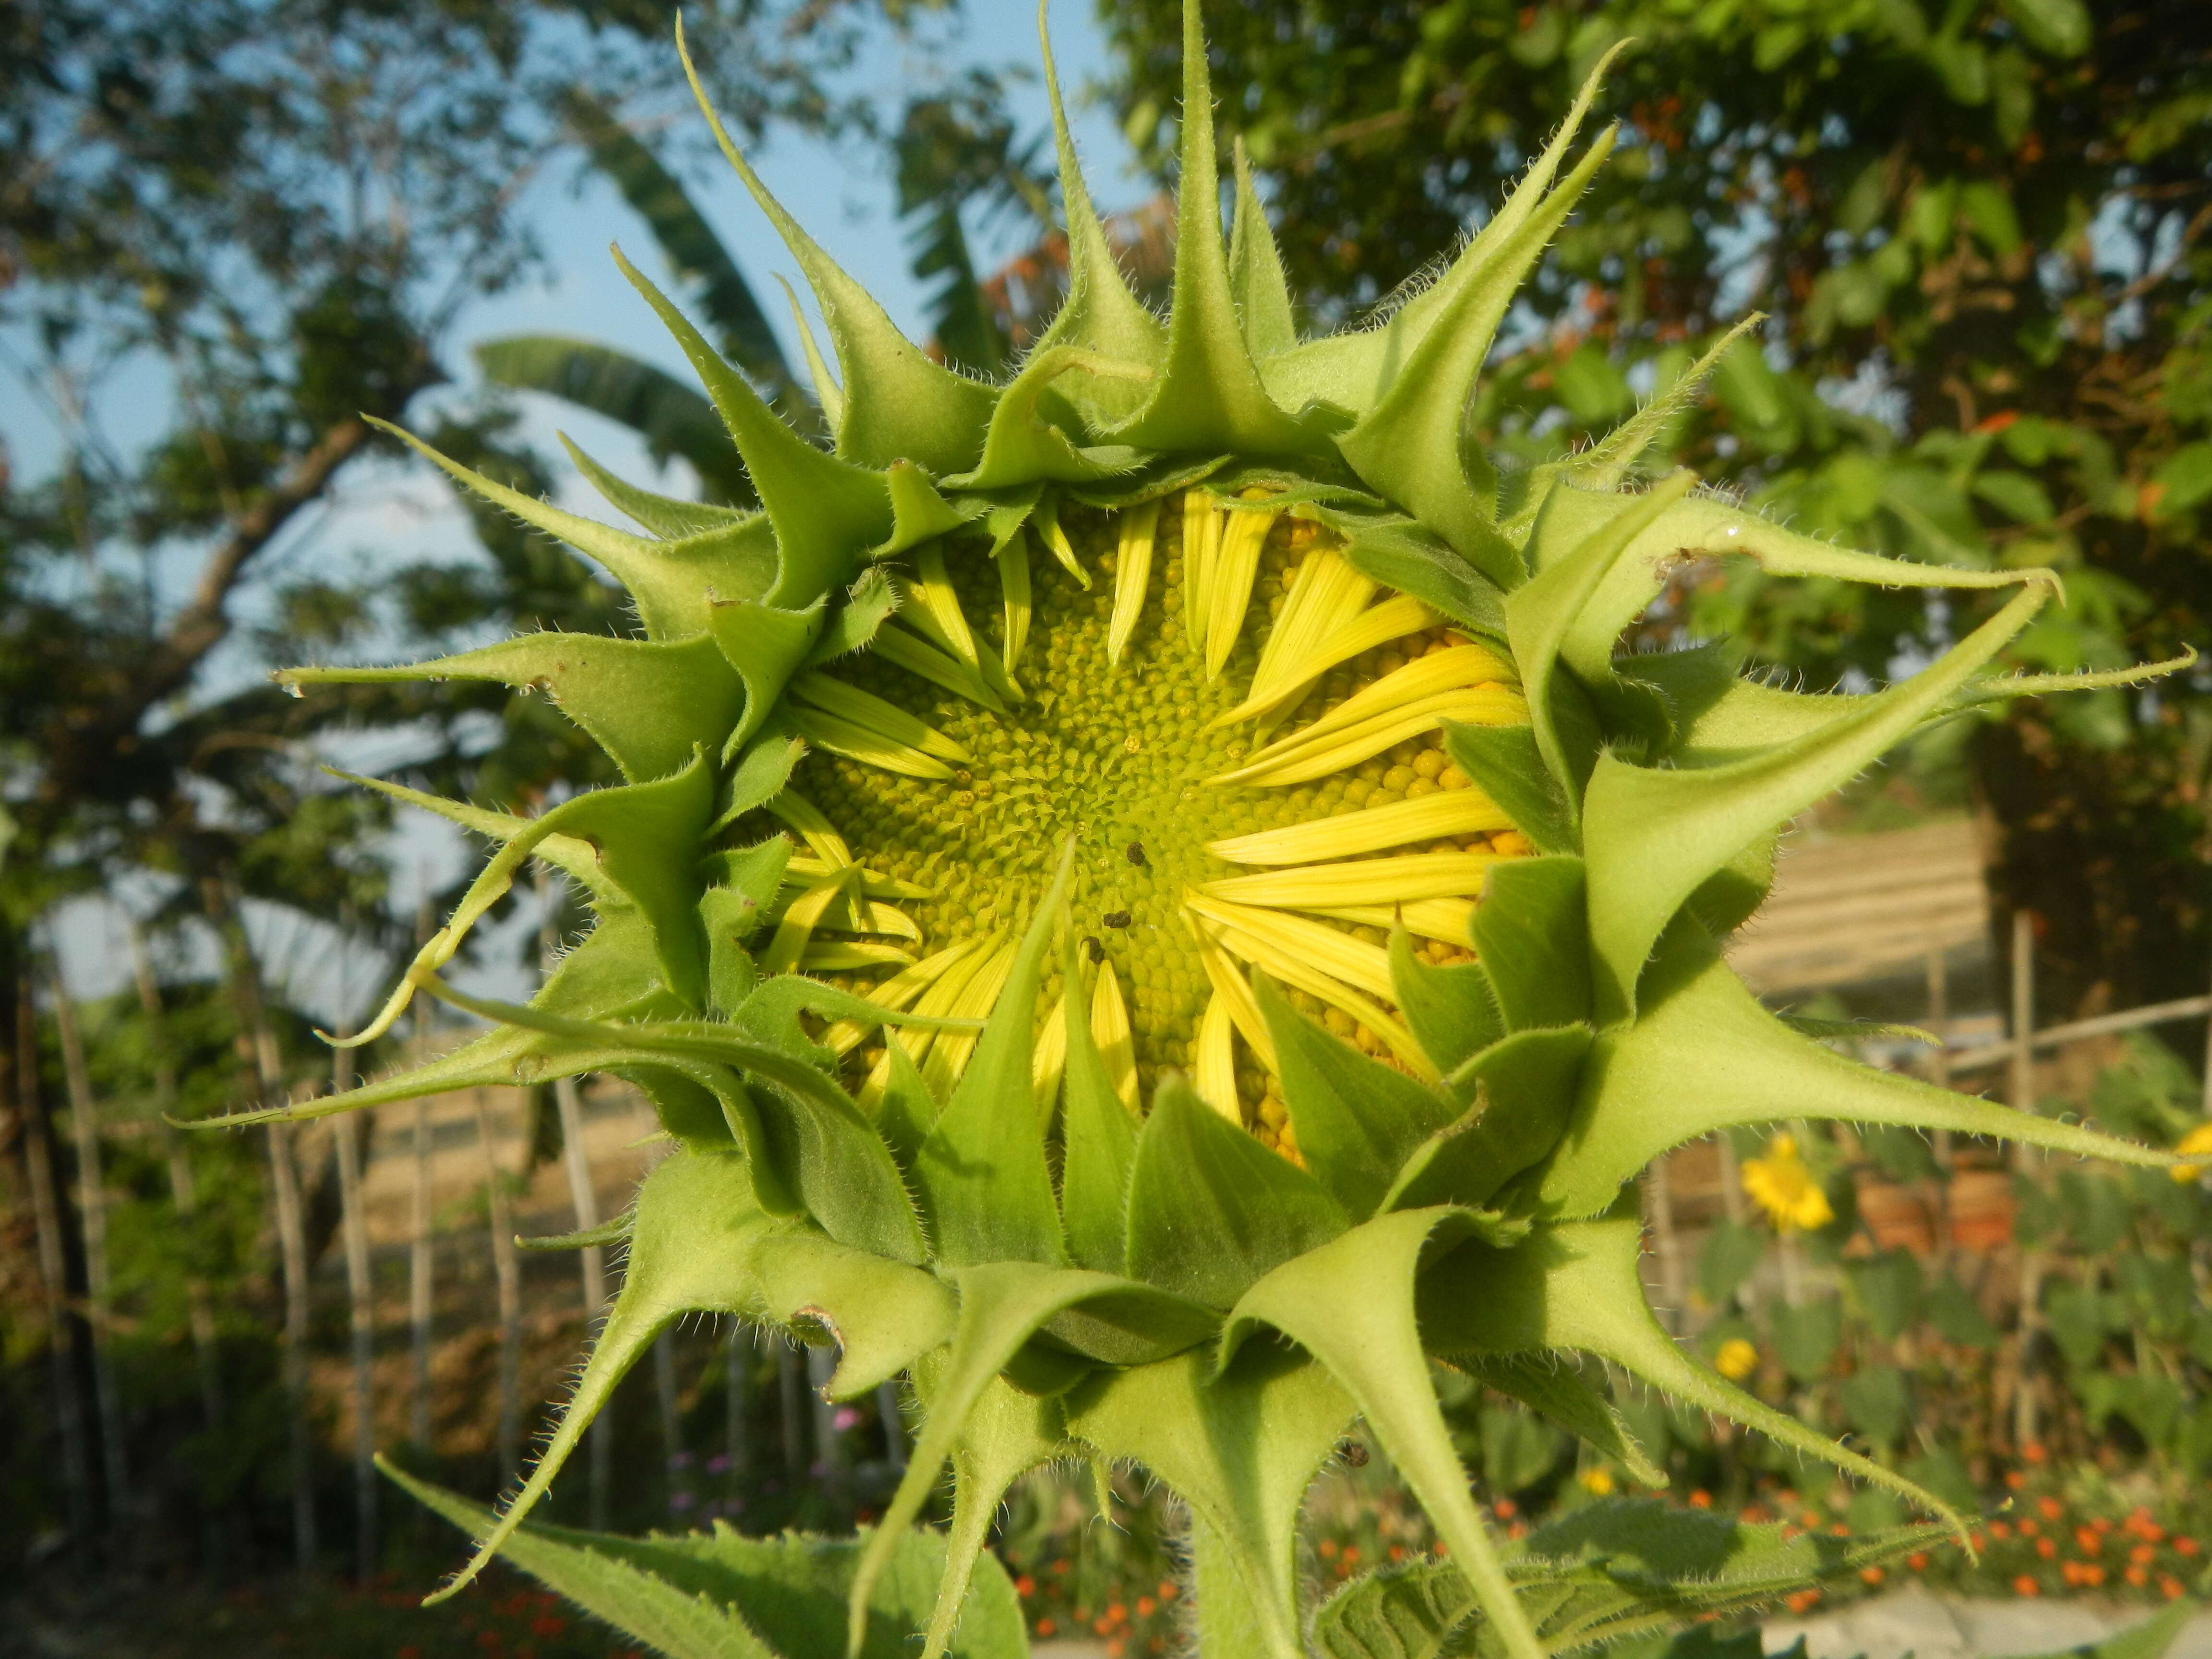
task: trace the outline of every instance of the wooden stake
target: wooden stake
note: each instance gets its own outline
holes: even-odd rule
[[[428,1100],[418,1097],[414,1103],[410,1218],[410,1437],[424,1456],[434,1462],[434,1425],[432,1419],[432,1347],[434,1307],[434,1217],[432,1206],[430,1109]],[[414,1061],[419,1066],[426,1058],[429,1034],[428,998],[416,998],[412,1021]],[[428,940],[433,926],[426,874],[424,896],[417,911],[417,945]]]
[[[2035,1002],[2034,937],[2032,915],[2023,908],[2014,912],[2011,945],[2012,982],[2010,1035],[2009,1104],[2024,1113],[2035,1111],[2033,1060]],[[2014,1388],[2013,1399],[2015,1449],[2021,1454],[2039,1440],[2039,1401],[2030,1368],[2032,1354],[2042,1322],[2039,1300],[2045,1266],[2041,1250],[2022,1245],[2020,1252]],[[2031,1176],[2042,1162],[2026,1143],[2016,1141],[2011,1146],[2011,1163],[2016,1176]]]
[[[72,1136],[77,1169],[79,1220],[85,1262],[94,1394],[110,1527],[120,1530],[130,1505],[125,1426],[110,1345],[113,1313],[112,1279],[107,1245],[106,1207],[96,1113],[86,1056],[70,994],[57,968],[49,979],[71,1112]]]
[[[497,1452],[501,1482],[514,1479],[520,1462],[519,1370],[520,1323],[519,1268],[510,1202],[495,1149],[486,1090],[479,1088],[471,1092],[485,1175],[491,1246],[497,1290],[501,1337],[498,1374],[499,1408]]]
[[[155,1075],[156,1110],[163,1144],[173,1206],[179,1218],[188,1224],[197,1212],[196,1185],[185,1137],[170,1124],[179,1104],[174,1058],[168,1041],[164,1006],[142,931],[134,921],[128,929],[138,998],[147,1024]],[[205,1280],[195,1273],[185,1279],[188,1325],[193,1342],[205,1426],[211,1433],[220,1431],[223,1419],[219,1344],[210,1298]]]
[[[39,1049],[35,1010],[28,976],[18,975],[13,1080],[15,1106],[22,1128],[28,1186],[34,1218],[50,1361],[53,1408],[61,1442],[62,1474],[69,1501],[72,1533],[81,1544],[90,1537],[94,1510],[93,1486],[70,1316],[63,1207],[54,1169],[51,1127],[39,1092]]]
[[[374,1577],[378,1564],[378,1481],[374,1462],[376,1446],[374,1375],[375,1310],[362,1187],[368,1126],[361,1113],[345,1113],[333,1122],[341,1200],[341,1222],[349,1301],[353,1398],[356,1578],[364,1583]],[[339,1046],[332,1049],[332,1093],[343,1094],[353,1085],[352,1048]],[[342,1037],[349,1032],[349,1022],[342,1015],[337,1031]]]

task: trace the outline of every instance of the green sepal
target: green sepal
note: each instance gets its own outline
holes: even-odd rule
[[[1231,1314],[1220,1343],[1224,1361],[1259,1325],[1278,1329],[1315,1357],[1352,1396],[1370,1428],[1476,1590],[1513,1659],[1545,1659],[1544,1650],[1511,1590],[1470,1490],[1431,1382],[1416,1315],[1415,1284],[1425,1259],[1467,1234],[1468,1218],[1462,1210],[1444,1206],[1383,1215],[1277,1268],[1247,1291]]]
[[[1538,509],[1554,481],[1565,481],[1586,490],[1614,490],[1631,482],[1635,464],[1665,435],[1668,426],[1698,404],[1706,381],[1739,341],[1766,323],[1766,313],[1753,312],[1741,319],[1666,389],[1589,447],[1532,469],[1528,506]]]
[[[717,835],[746,813],[762,807],[783,791],[794,768],[805,751],[805,741],[792,734],[785,723],[771,715],[768,731],[738,757],[718,798],[714,822],[708,826],[708,836]],[[717,854],[706,855],[710,864]]]
[[[1515,1176],[1539,1164],[1558,1143],[1572,1116],[1579,1073],[1595,1036],[1586,1024],[1518,1030],[1465,1061],[1449,1079],[1450,1086],[1473,1098],[1474,1103],[1460,1119],[1438,1131],[1405,1162],[1383,1202],[1386,1208],[1414,1208],[1444,1203],[1474,1206],[1486,1205]]]
[[[1768,1122],[1784,1117],[1888,1124],[2012,1139],[2075,1155],[2157,1168],[2172,1162],[2166,1153],[1859,1064],[1802,1035],[1761,1006],[1698,930],[1684,926],[1670,932],[1655,960],[1642,1012],[1634,1024],[1601,1032],[1590,1054],[1570,1127],[1543,1170],[1537,1197],[1547,1212],[1563,1216],[1591,1216],[1608,1207],[1625,1182],[1662,1152],[1727,1127]]]
[[[1352,429],[1336,437],[1336,448],[1366,483],[1418,518],[1473,561],[1510,546],[1497,532],[1497,475],[1485,452],[1463,441],[1466,411],[1498,330],[1528,271],[1541,254],[1613,149],[1611,129],[1601,134],[1563,182],[1479,264],[1447,279],[1450,291],[1425,335],[1398,367],[1389,386]],[[1503,567],[1485,570],[1499,586],[1511,587],[1521,573]]]
[[[238,1127],[270,1121],[297,1121],[465,1089],[530,1085],[609,1068],[628,1051],[598,1038],[569,1039],[516,1026],[498,1025],[443,1056],[349,1091],[278,1108],[265,1108],[192,1121],[185,1127]],[[626,907],[603,918],[594,931],[563,956],[532,999],[532,1006],[580,1017],[662,1018],[679,1011],[661,983],[649,926],[640,914]]]
[[[799,611],[749,600],[714,599],[706,607],[705,624],[721,659],[742,684],[742,716],[725,726],[719,755],[726,765],[760,732],[792,677],[805,664],[823,630],[826,606],[818,600]]]
[[[1214,1307],[1226,1309],[1268,1272],[1346,1231],[1351,1218],[1321,1183],[1206,1106],[1180,1077],[1163,1079],[1138,1139],[1128,1191],[1128,1271],[1130,1275]]]
[[[831,1540],[790,1531],[769,1538],[746,1537],[720,1523],[711,1532],[632,1539],[531,1523],[516,1530],[501,1550],[511,1563],[596,1617],[672,1659],[810,1659],[842,1640],[848,1584],[868,1534]],[[945,1571],[945,1548],[933,1534],[916,1530],[899,1539],[884,1579],[882,1603],[869,1626],[860,1659],[904,1659],[914,1626],[929,1610]],[[1028,1650],[1020,1603],[995,1559],[985,1565],[949,1659],[1025,1659]],[[492,1512],[405,1474],[381,1458],[378,1467],[401,1488],[471,1536],[483,1537],[495,1523]]]
[[[1485,965],[1508,1031],[1569,1026],[1589,1018],[1593,998],[1587,946],[1585,865],[1578,859],[1555,856],[1510,860],[1492,867],[1486,878],[1483,902],[1477,907],[1472,931],[1478,959]]]
[[[1075,992],[1083,984],[1072,928],[1064,937],[1063,985],[1071,988],[1065,1003],[1066,1050],[1062,1079],[1062,1161],[1060,1211],[1069,1255],[1074,1264],[1099,1272],[1121,1273],[1127,1265],[1127,1204],[1139,1135],[1138,1124],[1114,1086],[1090,1026],[1085,998]]]
[[[1501,244],[1513,236],[1543,201],[1593,101],[1607,69],[1621,47],[1615,46],[1591,70],[1562,125],[1499,208],[1456,258],[1440,281],[1413,296],[1377,328],[1346,331],[1308,342],[1265,365],[1270,393],[1286,409],[1324,403],[1355,416],[1369,414],[1391,389],[1419,345],[1468,285],[1485,272]]]
[[[655,535],[672,539],[681,539],[732,528],[764,517],[756,507],[744,508],[667,496],[645,489],[617,476],[581,449],[564,433],[556,434],[573,463],[604,499]],[[696,390],[670,380],[670,392],[679,391],[696,405],[696,422],[703,434],[711,432],[713,443],[727,454],[727,438],[709,402]],[[750,485],[747,480],[741,499],[750,499]],[[730,470],[741,472],[732,457]]]
[[[520,689],[538,688],[609,754],[628,782],[647,781],[682,769],[699,745],[717,751],[744,705],[744,690],[709,641],[700,638],[665,643],[550,632],[524,635],[479,650],[395,667],[322,667],[285,670],[273,678],[285,684],[462,679],[495,682]]]
[[[1080,446],[1047,418],[1053,405],[1062,402],[1061,386],[1071,377],[1144,386],[1154,378],[1149,369],[1070,344],[1058,344],[1034,350],[1000,399],[987,434],[981,459],[973,471],[946,479],[947,486],[965,491],[1012,489],[1041,479],[1082,484],[1126,476],[1146,465],[1147,452],[1125,444]]]
[[[1583,805],[1583,843],[1589,870],[1589,925],[1601,1011],[1608,1019],[1626,1018],[1636,1010],[1638,979],[1662,930],[1689,895],[1732,857],[1862,771],[1911,731],[2025,626],[2051,591],[2033,584],[1927,669],[1811,734],[1747,761],[1697,769],[1640,768],[1601,756],[1591,775]]]
[[[1755,839],[1702,882],[1685,902],[1684,911],[1712,939],[1724,939],[1750,919],[1764,903],[1774,884],[1782,828]]]
[[[848,654],[865,650],[873,641],[882,626],[898,608],[898,594],[886,570],[874,565],[862,571],[845,595],[844,600],[831,610],[827,622],[802,666],[816,667]]]
[[[1640,1276],[1642,1219],[1631,1201],[1602,1219],[1540,1227],[1521,1246],[1500,1251],[1477,1239],[1465,1243],[1424,1273],[1418,1296],[1422,1336],[1430,1351],[1444,1356],[1537,1353],[1564,1349],[1583,1351],[1611,1362],[1686,1404],[1730,1419],[1928,1510],[1963,1540],[1965,1523],[1932,1493],[1824,1437],[1696,1364],[1682,1352],[1650,1312]]]
[[[1260,1626],[1261,1640],[1251,1650],[1274,1659],[1301,1659],[1297,1524],[1307,1490],[1355,1413],[1352,1401],[1320,1365],[1266,1343],[1253,1343],[1218,1376],[1212,1355],[1199,1349],[1154,1364],[1097,1374],[1073,1390],[1063,1402],[1070,1432],[1108,1457],[1139,1463],[1188,1504],[1194,1517],[1219,1539],[1246,1591],[1242,1612]],[[1204,1607],[1197,1612],[1202,1636],[1213,1626]]]
[[[1421,961],[1414,953],[1412,935],[1401,926],[1394,927],[1389,945],[1394,998],[1412,1033],[1438,1073],[1448,1078],[1462,1063],[1504,1036],[1506,1029],[1488,974],[1480,963],[1441,967]]]
[[[710,591],[726,598],[759,597],[769,592],[777,578],[776,548],[765,517],[749,519],[732,526],[671,542],[638,537],[551,506],[458,464],[392,423],[365,415],[368,423],[398,439],[475,494],[543,532],[580,550],[608,569],[629,592],[649,640],[685,639],[702,631],[704,600]]]
[[[520,1249],[550,1252],[622,1245],[629,1240],[635,1218],[630,1211],[625,1212],[593,1227],[561,1234],[531,1236],[517,1235],[514,1242]]]
[[[1501,809],[1540,854],[1580,855],[1581,841],[1565,789],[1548,771],[1539,751],[1534,731],[1527,726],[1486,726],[1446,721],[1443,730],[1444,745],[1452,762]]]
[[[1318,432],[1286,414],[1272,401],[1246,345],[1237,313],[1222,234],[1210,73],[1196,0],[1185,0],[1182,32],[1183,87],[1173,300],[1164,357],[1151,395],[1132,420],[1107,434],[1120,442],[1161,452],[1221,452],[1254,457],[1313,453],[1326,443]]]
[[[933,1388],[925,1420],[916,1438],[907,1468],[884,1513],[883,1523],[854,1576],[849,1605],[848,1650],[858,1650],[876,1577],[888,1557],[890,1539],[912,1524],[988,1386],[1039,1329],[1058,1315],[1093,1297],[1121,1297],[1138,1288],[1109,1275],[1017,1261],[998,1261],[955,1267],[949,1273],[959,1298],[958,1321]],[[1025,1023],[1034,994],[1021,1003]]]
[[[1034,1023],[1042,957],[1061,916],[1075,851],[1071,841],[1048,894],[1037,908],[988,1022],[957,1083],[914,1161],[914,1180],[928,1216],[939,1261],[952,1268],[990,1261],[1022,1261],[1056,1265],[1066,1260],[1042,1135],[1030,1100]]]
[[[689,1310],[747,1313],[751,1251],[762,1235],[781,1224],[765,1215],[753,1200],[750,1176],[741,1156],[679,1153],[655,1166],[638,1188],[629,1263],[619,1290],[555,1430],[531,1475],[489,1531],[479,1535],[477,1548],[464,1568],[427,1601],[447,1600],[471,1582],[544,1494],[586,1427],[664,1325]]]
[[[838,1364],[823,1389],[832,1401],[865,1396],[953,1338],[958,1305],[951,1290],[932,1274],[833,1241],[804,1227],[788,1226],[763,1237],[754,1249],[750,1267],[753,1303],[745,1316],[803,1335],[810,1326],[823,1328],[840,1349]]]
[[[998,395],[996,389],[937,364],[902,336],[872,295],[837,265],[769,191],[728,135],[694,72],[687,52],[684,59],[694,94],[725,155],[762,211],[769,218],[811,288],[829,331],[843,383],[837,411],[836,453],[865,467],[883,469],[901,459],[912,460],[942,477],[972,467]],[[679,22],[678,52],[685,51]]]
[[[730,1016],[752,995],[757,981],[757,966],[744,945],[758,928],[763,912],[774,902],[791,854],[791,842],[777,836],[754,847],[729,850],[716,860],[721,869],[721,882],[708,887],[701,897],[700,913],[708,947],[709,1000],[714,1012]]]
[[[1559,556],[1539,566],[1523,586],[1508,596],[1505,605],[1513,659],[1522,678],[1536,748],[1566,804],[1571,823],[1580,814],[1577,803],[1596,755],[1594,714],[1581,687],[1561,667],[1561,653],[1573,627],[1608,573],[1644,532],[1686,495],[1695,478],[1683,471],[1641,495],[1609,498],[1606,505],[1617,507]],[[1536,543],[1542,543],[1546,519],[1540,519]]]
[[[1501,542],[1500,550],[1465,556],[1415,520],[1400,515],[1344,509],[1313,502],[1298,514],[1328,526],[1343,539],[1340,556],[1357,570],[1386,586],[1419,599],[1478,636],[1504,647],[1508,637],[1503,576],[1518,580],[1517,557]]]
[[[1228,259],[1230,290],[1251,357],[1261,364],[1298,344],[1289,286],[1265,214],[1255,191],[1243,143],[1239,137],[1231,146],[1235,180]]]
[[[1558,1356],[1509,1355],[1475,1358],[1467,1362],[1468,1370],[1482,1383],[1517,1401],[1598,1451],[1622,1464],[1632,1479],[1648,1486],[1665,1487],[1668,1483],[1668,1474],[1654,1462],[1613,1403]]]
[[[462,828],[501,845],[534,830],[536,821],[519,815],[478,807],[383,780],[327,766],[322,769],[328,775],[374,791],[443,817]],[[572,837],[552,834],[536,841],[532,855],[565,873],[586,892],[603,915],[609,907],[630,908],[627,896],[608,878],[590,844]]]
[[[753,1091],[771,1164],[825,1232],[839,1242],[892,1260],[918,1265],[927,1258],[925,1238],[902,1174],[884,1139],[851,1098],[834,1088],[823,1092],[763,1089]]]
[[[953,1508],[946,1538],[946,1555],[922,1646],[921,1659],[936,1659],[946,1651],[963,1619],[975,1565],[984,1558],[990,1530],[1006,1492],[1015,1480],[1033,1468],[1071,1455],[1057,1403],[1024,1395],[1000,1377],[988,1382],[970,1412],[951,1455],[954,1477]],[[942,1356],[930,1356],[916,1366],[917,1393],[927,1406],[935,1391],[932,1384],[942,1366]]]
[[[939,493],[927,472],[908,460],[893,461],[885,475],[893,517],[892,529],[886,540],[866,550],[869,559],[880,560],[892,557],[923,542],[961,529],[986,510],[986,504],[967,496],[951,501]]]
[[[684,1068],[635,1063],[632,1054],[609,1073],[637,1088],[646,1098],[664,1134],[685,1151],[704,1153],[744,1152],[754,1177],[757,1200],[765,1212],[780,1216],[799,1214],[803,1206],[763,1158],[764,1148],[757,1114],[739,1080],[725,1069],[696,1065]]]
[[[890,1066],[887,1085],[875,1109],[875,1125],[901,1168],[910,1174],[930,1132],[940,1115],[941,1107],[922,1074],[895,1034],[887,1030],[884,1034]]]
[[[1297,1146],[1322,1185],[1356,1222],[1373,1214],[1408,1156],[1455,1115],[1449,1101],[1403,1073],[1378,1063],[1308,1020],[1285,1001],[1265,974],[1254,975],[1255,991],[1275,1048],[1281,1085]]]
[[[775,534],[777,578],[766,599],[787,607],[804,606],[851,580],[860,566],[863,550],[885,538],[893,528],[891,497],[884,475],[817,450],[770,408],[737,371],[726,363],[682,313],[616,248],[612,254],[619,269],[655,311],[698,374],[739,452]]]

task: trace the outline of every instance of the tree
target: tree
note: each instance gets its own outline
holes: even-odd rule
[[[2075,670],[2176,655],[2212,625],[2212,583],[2196,553],[2212,497],[2212,19],[2180,0],[2088,8],[2075,0],[1601,0],[1582,4],[1266,0],[1212,16],[1224,132],[1239,131],[1266,182],[1295,288],[1324,320],[1386,300],[1457,227],[1480,219],[1562,117],[1589,70],[1623,41],[1600,105],[1623,121],[1621,151],[1563,236],[1473,415],[1483,434],[1538,460],[1582,441],[1681,372],[1694,347],[1753,311],[1771,318],[1722,368],[1715,404],[1676,428],[1678,459],[1817,532],[1939,563],[2057,566],[2068,578],[2071,608],[2036,628],[2012,655],[2021,665]],[[2027,702],[1952,738],[1996,831],[1990,871],[2002,901],[2034,912],[2055,1006],[2106,996],[2123,1004],[2201,991],[2212,925],[2201,888],[2212,713],[2202,674],[2169,679],[2150,695]],[[1702,631],[1726,627],[1821,684],[1879,678],[1963,632],[1982,611],[1809,582],[1754,603],[1725,569],[1686,572],[1673,613]],[[1146,0],[1109,21],[1123,63],[1117,94],[1133,137],[1156,161],[1175,82],[1176,7]]]

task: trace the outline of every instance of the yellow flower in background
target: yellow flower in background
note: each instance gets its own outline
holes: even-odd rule
[[[1610,1495],[1614,1490],[1615,1483],[1610,1473],[1601,1468],[1593,1468],[1583,1471],[1577,1477],[1578,1484],[1593,1497],[1602,1498]]]
[[[1732,1382],[1741,1382],[1756,1370],[1759,1361],[1758,1351],[1749,1340],[1739,1337],[1729,1339],[1721,1345],[1714,1358],[1714,1368],[1723,1376]]]
[[[2177,1145],[2175,1151],[2184,1155],[2212,1154],[2212,1119],[2190,1130]],[[2195,1164],[2185,1164],[2172,1166],[2170,1172],[2175,1182],[2182,1183],[2194,1182],[2203,1172],[2202,1167]]]
[[[1769,1139],[1765,1158],[1747,1160],[1741,1168],[1741,1188],[1765,1212],[1778,1231],[1809,1231],[1824,1226],[1834,1218],[1832,1211],[1823,1191],[1799,1155],[1793,1134],[1778,1133]]]

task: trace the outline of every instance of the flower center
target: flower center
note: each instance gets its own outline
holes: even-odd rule
[[[838,690],[801,681],[793,716],[813,745],[792,787],[894,902],[829,904],[798,963],[888,1005],[966,1016],[988,1012],[1010,969],[1016,940],[1072,836],[1077,848],[1073,911],[1091,983],[1078,988],[1118,1082],[1133,1106],[1167,1067],[1189,1072],[1208,1099],[1275,1142],[1284,1121],[1267,1037],[1244,975],[1261,966],[1303,1010],[1374,1054],[1420,1064],[1390,1006],[1386,930],[1401,915],[1431,960],[1466,959],[1467,922],[1486,864],[1518,850],[1501,816],[1448,763],[1437,704],[1455,718],[1519,718],[1500,663],[1399,595],[1377,625],[1374,584],[1351,574],[1326,528],[1288,515],[1172,503],[1156,516],[1069,510],[1060,562],[1016,574],[975,542],[919,560],[906,605],[869,653],[830,665]],[[973,1041],[908,1031],[902,1039],[941,1088],[957,1076]],[[874,707],[911,721],[896,750],[862,740],[838,720]],[[1054,961],[1039,1009],[1040,1085],[1054,1069],[1060,969]],[[872,1038],[860,1057],[880,1089],[889,1066]]]

